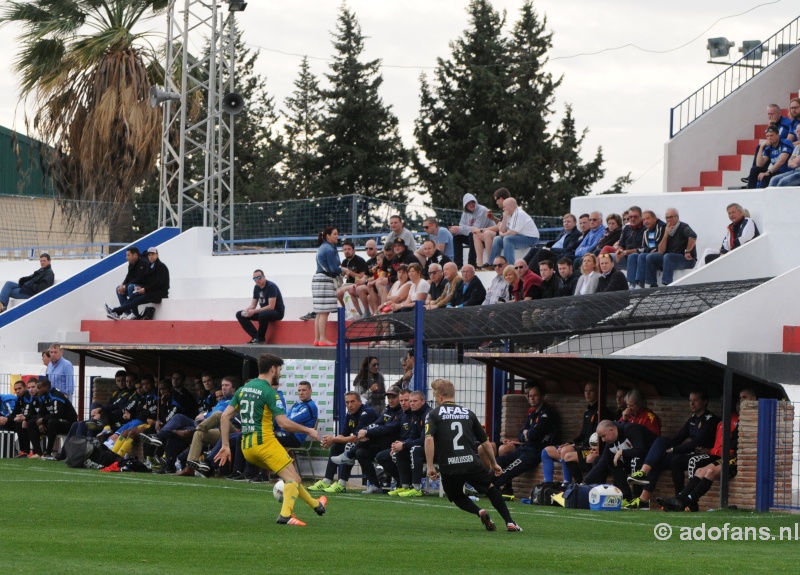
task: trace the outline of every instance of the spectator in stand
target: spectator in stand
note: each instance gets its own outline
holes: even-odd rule
[[[800,98],[795,97],[790,100],[788,109],[790,117],[790,128],[785,138],[793,141],[796,145],[800,140],[797,135],[797,130],[800,125]]]
[[[629,223],[629,210],[625,210],[622,214],[623,226],[623,230]]]
[[[128,263],[127,273],[121,284],[115,288],[120,305],[124,305],[135,296],[134,290],[136,286],[142,284],[148,268],[148,264],[141,256],[139,249],[135,245],[126,249],[126,259]]]
[[[404,227],[402,218],[398,215],[392,215],[389,219],[389,224],[391,231],[386,238],[385,243],[392,244],[396,239],[400,239],[404,240],[404,244],[412,254],[416,249],[416,243],[412,233]]]
[[[408,266],[408,274],[410,286],[405,300],[392,304],[392,311],[396,312],[413,311],[417,301],[426,302],[430,288],[430,284],[422,278],[422,266],[417,263],[413,263]]]
[[[504,269],[503,278],[505,285],[505,293],[498,299],[498,303],[521,301],[523,300],[523,284],[513,266],[508,266]]]
[[[403,264],[398,267],[397,272],[398,279],[394,283],[386,299],[386,303],[380,309],[379,313],[389,313],[395,311],[394,305],[406,301],[411,285],[409,279],[408,266]]]
[[[352,304],[358,316],[365,317],[369,317],[369,306],[366,306],[366,310],[362,311],[358,297],[356,295],[356,287],[367,274],[367,265],[366,261],[355,253],[355,245],[351,239],[345,239],[342,243],[342,249],[344,258],[341,263],[340,269],[344,278],[344,284],[337,289],[336,293],[338,301],[341,307],[345,307],[344,298],[346,294],[350,294]]]
[[[427,217],[423,223],[423,230],[428,234],[429,238],[434,241],[436,251],[443,253],[451,262],[454,257],[454,242],[452,233],[446,228],[439,227],[438,222],[435,217]],[[426,255],[421,248],[415,254],[423,264],[427,255]]]
[[[663,221],[659,220],[654,212],[650,210],[643,211],[643,220],[644,228],[642,236],[642,242],[638,248],[636,253],[632,253],[627,256],[628,263],[627,278],[629,285],[632,289],[645,287],[646,264],[648,254],[657,250],[663,236],[666,225]]]
[[[668,208],[665,213],[666,224],[665,231],[656,251],[650,252],[646,259],[646,284],[650,287],[657,287],[657,270],[663,270],[661,285],[668,285],[672,283],[674,270],[693,269],[697,260],[696,241],[698,236],[687,223],[680,221],[678,211],[673,208]]]
[[[503,202],[503,209],[504,217],[498,228],[497,236],[493,240],[491,254],[491,262],[498,255],[504,255],[508,262],[516,259],[515,253],[517,249],[529,248],[537,245],[539,240],[539,232],[537,227],[530,216],[519,206],[514,198],[508,197]]]
[[[49,346],[50,358],[50,362],[47,366],[46,377],[54,388],[63,393],[69,400],[74,396],[75,384],[74,368],[72,363],[63,357],[63,350],[60,344],[54,343]]]
[[[473,233],[475,240],[476,249],[482,250],[483,256],[478,255],[476,269],[481,270],[488,262],[494,260],[490,257],[493,252],[493,243],[498,234],[501,225],[504,225],[508,217],[503,211],[503,204],[505,200],[510,197],[510,192],[504,188],[500,188],[493,193],[494,200],[501,213],[501,219],[499,222],[490,212],[488,216],[489,220],[486,227],[482,228],[474,228]],[[483,260],[483,265],[480,264]]]
[[[379,252],[375,240],[369,239],[365,245],[365,250],[369,259],[365,261],[366,272],[360,279],[354,282],[355,288],[354,302],[357,299],[360,303],[359,307],[363,312],[364,317],[368,317],[374,314],[377,309],[370,301],[370,294],[378,295],[373,285],[369,285],[370,280],[377,279],[376,273],[378,264]]]
[[[328,226],[319,234],[317,239],[318,249],[316,257],[316,272],[312,280],[312,295],[315,314],[316,312],[315,323],[314,346],[334,346],[337,344],[328,339],[326,331],[329,313],[337,311],[336,289],[341,273],[337,251],[338,235],[338,230],[332,226]]]
[[[480,260],[483,265],[483,255],[491,250],[491,238],[487,245],[483,239],[479,239],[474,236],[474,232],[491,226],[493,222],[489,209],[482,205],[478,204],[474,195],[467,193],[462,198],[463,210],[459,225],[448,228],[454,239],[454,262],[459,270],[463,265],[463,250],[466,245],[469,249],[468,263],[477,266],[477,250],[480,249]]]
[[[596,256],[590,253],[583,256],[581,267],[581,275],[575,284],[574,295],[590,295],[596,293],[600,276],[598,269],[598,262]]]
[[[29,434],[31,441],[35,444],[40,442],[42,436],[47,437],[42,458],[55,461],[54,446],[57,435],[68,433],[72,424],[77,420],[77,414],[72,404],[67,396],[57,389],[52,387],[50,381],[45,378],[37,383],[37,398],[38,407],[36,416],[35,425],[29,427]]]
[[[443,266],[443,273],[446,284],[441,294],[436,298],[431,300],[427,305],[428,309],[432,309],[446,307],[450,302],[455,292],[456,286],[460,283],[462,279],[458,272],[458,268],[454,262],[449,262]]]
[[[599,255],[599,265],[601,274],[598,280],[596,293],[619,291],[626,291],[629,289],[625,274],[615,268],[613,259],[610,253]]]
[[[366,286],[359,286],[358,290],[359,294],[359,298],[363,301],[362,290],[366,291],[366,295],[369,307],[373,315],[378,311],[386,297],[388,291],[387,278],[388,272],[384,271],[384,263],[386,260],[385,251],[381,250],[375,258],[376,262],[374,267],[370,268],[372,272],[372,276],[366,281]],[[391,246],[388,246],[392,257]]]
[[[578,247],[586,235],[590,230],[590,214],[585,213],[578,216],[578,229],[580,233],[578,240]],[[570,255],[574,256],[574,252],[570,254],[566,252],[564,255]]]
[[[789,169],[785,173],[772,177],[769,183],[769,187],[777,187],[800,186],[800,121],[796,129],[797,139],[794,144],[794,149],[786,164]]]
[[[393,241],[392,246],[394,257],[388,264],[388,285],[392,285],[397,279],[397,271],[402,266],[408,266],[415,263],[419,263],[419,260],[414,256],[413,251],[408,248],[405,242],[402,238],[398,238]],[[387,267],[385,263],[383,267]]]
[[[655,435],[660,436],[662,424],[659,416],[647,407],[646,401],[643,395],[639,390],[633,389],[628,392],[625,397],[626,405],[626,409],[623,411],[619,421],[641,425],[652,431]]]
[[[505,296],[507,289],[507,285],[503,277],[504,270],[508,267],[508,263],[503,256],[497,256],[494,260],[494,264],[493,264],[496,275],[493,279],[488,290],[487,289],[486,297],[482,305],[492,305],[498,302],[498,299]]]
[[[732,203],[727,206],[727,213],[731,223],[727,228],[720,250],[716,253],[712,250],[706,250],[703,255],[703,263],[707,264],[748,242],[754,238],[759,236],[759,231],[754,221],[750,218],[745,216],[743,209],[738,203]]]
[[[521,299],[515,301],[528,301],[542,298],[542,289],[541,291],[542,278],[536,273],[529,268],[524,259],[517,259],[514,264],[514,268],[523,284]]]
[[[430,273],[429,269],[431,265],[438,264],[440,267],[452,260],[440,251],[436,246],[435,242],[431,239],[427,239],[423,243],[421,250],[420,250],[424,257],[423,266],[423,279],[430,279]]]
[[[602,253],[614,253],[616,250],[615,246],[621,237],[622,227],[622,219],[620,215],[613,213],[606,217],[606,230],[597,245],[593,252],[596,256]]]
[[[575,291],[579,278],[573,275],[573,260],[568,257],[563,257],[558,260],[558,276],[557,297],[563,297],[575,295]]]
[[[642,239],[645,229],[643,222],[641,208],[637,206],[631,206],[628,211],[628,223],[623,228],[619,240],[616,245],[615,258],[617,265],[620,269],[627,269],[627,256],[638,253],[638,249],[642,244]]]
[[[452,298],[446,307],[458,308],[474,306],[478,306],[482,304],[486,296],[486,292],[480,279],[476,278],[475,269],[472,265],[465,265],[461,271],[463,280],[456,285]]]
[[[374,356],[366,356],[362,362],[358,373],[353,382],[353,387],[361,394],[362,402],[372,408],[380,416],[385,408],[385,403],[386,389],[384,377],[379,370],[379,359]]]
[[[605,233],[606,229],[603,223],[603,218],[602,213],[595,211],[590,213],[589,221],[589,229],[585,232],[584,236],[575,252],[575,260],[589,253],[593,253],[599,242]]]
[[[433,309],[432,302],[440,298],[449,284],[444,277],[442,267],[438,264],[431,264],[428,269],[430,289],[425,304],[425,309]]]
[[[253,291],[253,296],[249,306],[245,309],[237,312],[235,316],[241,326],[251,339],[247,344],[264,344],[266,341],[269,324],[283,319],[285,312],[285,307],[280,290],[276,284],[266,279],[264,272],[260,269],[255,269],[251,277],[255,283]],[[258,321],[258,330],[253,325],[253,321]]]
[[[562,218],[563,229],[556,239],[547,243],[544,247],[534,247],[530,249],[523,259],[527,262],[528,266],[538,270],[538,263],[545,259],[549,259],[555,264],[560,255],[567,254],[574,254],[574,252],[580,244],[582,234],[577,225],[577,220],[573,214],[569,213]],[[588,215],[587,217],[587,227],[588,225]]]
[[[0,313],[8,306],[9,298],[20,299],[28,299],[33,296],[50,287],[54,284],[54,274],[51,267],[51,259],[48,253],[42,253],[39,258],[40,268],[31,275],[19,278],[18,282],[7,281],[0,290]]]
[[[157,248],[151,247],[146,252],[149,262],[146,273],[140,284],[134,287],[133,295],[126,303],[114,308],[106,305],[107,317],[114,320],[127,319],[142,319],[138,310],[138,306],[148,303],[160,303],[164,298],[168,298],[170,283],[169,271],[166,265],[160,260]]]
[[[542,294],[542,299],[546,299],[553,298],[558,296],[558,276],[556,275],[553,262],[549,260],[542,260],[539,264],[540,276],[542,280],[540,287]]]
[[[751,167],[747,187],[751,189],[767,187],[772,176],[786,173],[790,170],[787,162],[794,150],[794,144],[790,139],[780,138],[781,128],[776,124],[770,124],[765,131],[765,141],[761,143],[757,152],[755,166]]]

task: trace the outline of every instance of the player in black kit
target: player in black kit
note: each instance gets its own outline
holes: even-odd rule
[[[497,529],[485,509],[480,509],[464,492],[465,483],[469,482],[478,493],[486,495],[505,521],[509,532],[523,531],[514,521],[499,490],[493,486],[482,464],[475,447],[477,441],[483,444],[492,470],[497,474],[503,472],[494,457],[487,435],[473,412],[456,404],[454,400],[454,385],[448,380],[438,379],[431,383],[437,407],[428,413],[425,434],[425,450],[428,474],[431,479],[436,479],[438,474],[434,466],[434,459],[438,460],[442,486],[449,500],[466,512],[478,515],[488,532]]]

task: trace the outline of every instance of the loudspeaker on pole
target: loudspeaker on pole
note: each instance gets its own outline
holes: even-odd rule
[[[244,99],[237,93],[233,92],[224,96],[221,102],[221,107],[223,111],[233,115],[240,113],[243,109],[244,103]]]
[[[180,100],[181,98],[180,94],[161,90],[156,86],[151,86],[149,92],[149,102],[151,107],[154,108],[166,101],[173,101]]]

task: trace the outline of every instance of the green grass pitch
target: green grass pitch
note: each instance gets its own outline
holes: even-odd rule
[[[681,529],[705,527],[707,534],[717,537],[726,523],[731,528],[769,529],[776,536],[782,526],[793,533],[800,516],[741,512],[667,513],[652,511],[593,512],[529,506],[510,502],[512,513],[525,532],[508,534],[484,497],[478,505],[487,505],[500,530],[486,533],[478,518],[433,495],[409,501],[350,493],[329,496],[328,514],[318,517],[300,501],[295,514],[309,524],[306,528],[275,525],[279,507],[271,492],[272,484],[237,483],[224,480],[73,470],[58,462],[3,459],[0,463],[0,499],[4,516],[0,533],[0,571],[5,574],[214,574],[392,574],[597,573],[633,574],[774,573],[796,571],[800,540],[681,541]],[[664,521],[674,529],[671,540],[661,542],[654,537],[654,527]]]

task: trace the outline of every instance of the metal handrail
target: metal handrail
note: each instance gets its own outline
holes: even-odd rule
[[[670,110],[670,139],[673,137],[764,70],[776,62],[797,46],[800,36],[800,15],[767,40],[755,47],[698,90]]]

